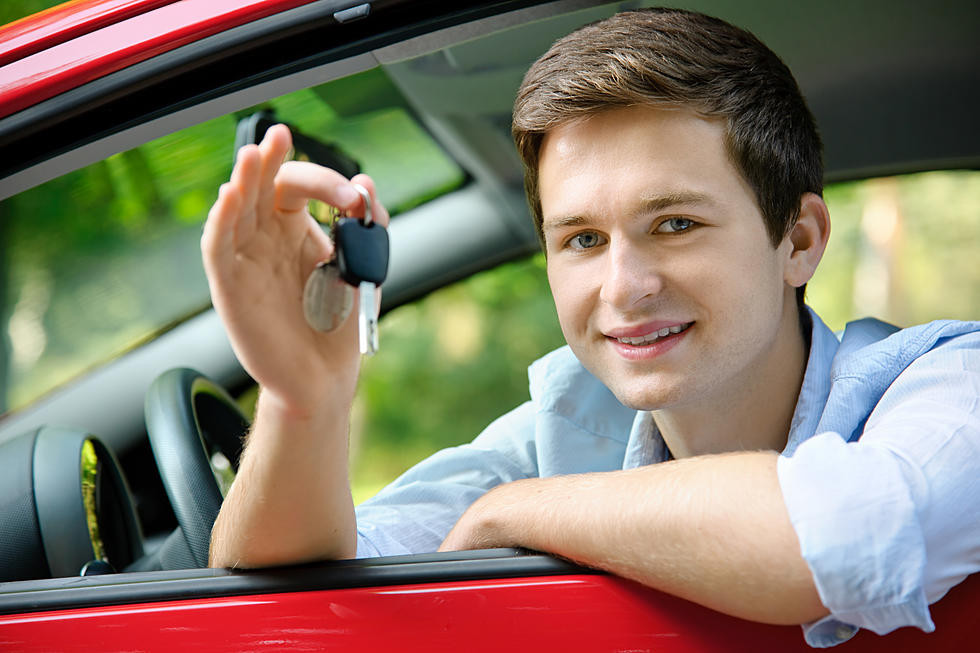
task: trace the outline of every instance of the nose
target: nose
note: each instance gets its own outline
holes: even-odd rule
[[[659,270],[658,262],[642,245],[624,237],[617,238],[613,237],[607,248],[600,295],[602,301],[618,311],[627,312],[642,306],[645,299],[656,297],[663,290],[663,280]]]

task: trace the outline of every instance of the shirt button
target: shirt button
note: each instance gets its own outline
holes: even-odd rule
[[[853,636],[857,629],[854,627],[846,625],[841,625],[836,628],[835,635],[838,640],[845,640]]]

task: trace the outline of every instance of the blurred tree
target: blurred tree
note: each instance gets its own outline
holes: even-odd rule
[[[433,294],[420,301],[395,310],[382,321],[382,351],[363,365],[352,429],[353,475],[356,499],[362,499],[403,471],[406,467],[437,450],[471,441],[493,420],[528,399],[527,366],[541,355],[564,344],[546,277],[543,256],[539,255],[490,270]]]
[[[980,175],[973,171],[944,171],[922,173],[893,178],[836,184],[826,189],[825,196],[831,213],[832,233],[825,255],[807,290],[808,301],[833,330],[843,329],[848,321],[872,315],[904,327],[940,318],[974,320],[980,317],[980,266],[976,265],[977,238],[980,233]],[[862,292],[880,297],[878,305],[862,300]],[[868,257],[878,257],[880,265],[872,266]]]
[[[16,20],[24,17],[63,3],[59,0],[5,0],[0,5],[0,26]]]
[[[12,355],[8,330],[8,323],[12,308],[10,297],[10,261],[11,253],[7,251],[5,245],[10,242],[3,207],[0,205],[0,415],[7,409]],[[0,6],[0,26],[59,4],[59,0],[5,0]]]
[[[8,251],[6,245],[11,242],[9,235],[9,225],[1,204],[0,206],[0,415],[7,410],[12,360],[12,350],[10,340],[8,323],[13,310],[10,274],[12,252]],[[5,0],[0,6],[0,26],[63,3],[58,0]]]
[[[8,330],[9,314],[12,308],[8,295],[10,291],[9,277],[9,253],[5,252],[5,243],[9,242],[6,232],[8,223],[4,214],[4,206],[0,203],[0,414],[6,411],[8,403],[9,383],[11,368],[11,349]]]

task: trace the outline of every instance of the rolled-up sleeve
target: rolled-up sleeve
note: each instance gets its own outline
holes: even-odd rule
[[[357,507],[358,557],[388,556],[435,551],[464,511],[477,499],[496,485],[536,475],[533,434],[534,410],[529,402],[494,421],[473,443],[440,451],[414,466],[375,496]]]
[[[847,639],[860,627],[882,634],[907,625],[933,631],[928,605],[940,599],[949,589],[980,568],[980,338],[973,334],[943,344],[911,363],[881,397],[858,440],[849,443],[837,432],[821,432],[801,444],[791,455],[779,458],[778,473],[784,499],[821,599],[831,615],[804,627],[807,642],[816,647],[831,646]]]

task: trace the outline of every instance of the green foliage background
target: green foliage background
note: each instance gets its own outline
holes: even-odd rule
[[[543,256],[539,255],[486,272],[440,291],[419,302],[396,309],[382,321],[380,352],[363,366],[352,426],[353,473],[355,501],[365,499],[415,462],[437,450],[470,441],[494,419],[528,399],[527,366],[543,354],[564,344],[546,279]]]
[[[0,5],[0,26],[21,18],[63,3],[56,0],[4,0]]]

